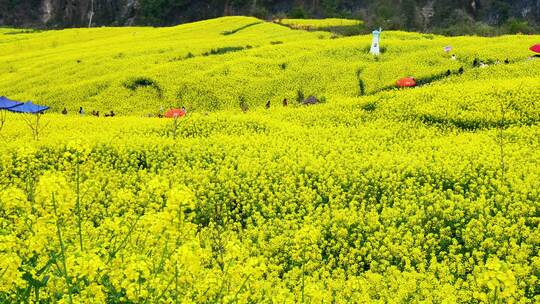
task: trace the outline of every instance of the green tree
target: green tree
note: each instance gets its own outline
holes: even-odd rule
[[[403,0],[401,7],[401,9],[403,13],[403,17],[405,28],[409,30],[416,29],[416,5],[415,0]]]

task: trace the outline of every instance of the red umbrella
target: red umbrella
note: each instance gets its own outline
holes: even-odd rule
[[[416,82],[414,78],[412,77],[406,77],[398,80],[396,84],[397,84],[397,87],[412,87],[416,86]]]
[[[533,45],[530,49],[532,51],[538,53],[540,53],[540,44],[535,44],[537,45]]]
[[[173,118],[182,117],[186,115],[186,114],[185,110],[181,109],[171,109],[167,111],[164,116],[167,118]]]

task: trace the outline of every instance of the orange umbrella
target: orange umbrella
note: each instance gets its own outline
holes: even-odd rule
[[[398,88],[399,87],[412,87],[416,86],[416,82],[414,78],[412,77],[406,77],[398,80],[396,84]]]
[[[171,109],[167,111],[164,116],[167,118],[173,118],[182,117],[186,115],[186,114],[185,110],[181,109]]]

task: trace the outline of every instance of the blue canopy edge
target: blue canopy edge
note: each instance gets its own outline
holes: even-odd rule
[[[22,105],[24,103],[12,100],[11,100],[4,96],[0,96],[0,109],[9,109],[18,106]]]
[[[18,105],[10,108],[7,108],[8,111],[18,113],[26,113],[35,114],[43,112],[49,109],[49,107],[47,106],[36,105],[29,101],[23,104]]]

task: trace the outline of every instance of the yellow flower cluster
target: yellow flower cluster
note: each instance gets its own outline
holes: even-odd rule
[[[362,26],[363,22],[359,20],[346,19],[334,18],[328,18],[324,19],[280,19],[278,23],[289,26],[296,29],[322,30],[339,27],[358,26]]]
[[[219,112],[208,115],[195,114],[181,126],[177,140],[170,134],[171,123],[163,120],[126,117],[111,120],[47,115],[50,125],[39,142],[25,142],[24,124],[10,119],[5,136],[14,136],[2,147],[0,191],[1,265],[0,299],[7,302],[58,301],[82,303],[120,302],[183,303],[218,302],[430,302],[497,301],[533,303],[538,300],[539,242],[538,218],[539,198],[540,129],[536,125],[516,124],[503,130],[505,169],[501,168],[497,128],[482,127],[474,132],[425,124],[412,116],[397,117],[384,102],[374,111],[363,110],[361,103],[347,101],[310,108],[288,108],[269,114],[261,110],[248,113]],[[490,119],[489,113],[476,112],[477,119]],[[322,118],[319,112],[334,109],[334,114]],[[66,130],[64,124],[77,124],[78,129]],[[104,124],[96,130],[96,120]],[[414,93],[402,95],[406,100]]]

